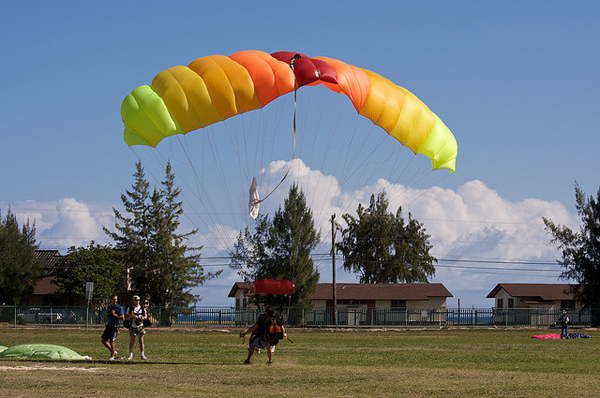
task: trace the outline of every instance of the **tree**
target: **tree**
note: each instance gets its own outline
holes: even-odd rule
[[[9,209],[4,220],[0,211],[0,304],[20,304],[30,297],[33,292],[35,285],[43,276],[43,270],[44,264],[42,260],[36,257],[35,252],[38,248],[35,237],[35,222],[31,227],[28,220],[20,229],[15,215]]]
[[[252,235],[248,228],[239,234],[237,242],[234,246],[234,251],[230,253],[231,259],[231,265],[245,281],[261,279],[284,279],[291,280],[295,286],[295,291],[289,302],[284,302],[282,297],[268,297],[269,302],[274,305],[281,305],[288,304],[292,306],[305,307],[310,305],[310,295],[315,292],[319,278],[319,274],[311,257],[311,253],[320,241],[320,236],[315,228],[311,210],[307,206],[304,194],[296,184],[291,186],[282,210],[281,205],[270,222],[268,215],[258,217],[255,226],[255,231]]]
[[[230,267],[237,271],[244,281],[249,282],[260,279],[276,279],[272,274],[271,270],[274,268],[274,248],[276,245],[272,237],[272,223],[269,219],[268,215],[260,215],[256,218],[253,235],[247,226],[243,232],[240,232],[234,245],[234,251],[230,253]]]
[[[576,182],[575,186],[576,206],[577,212],[582,222],[579,232],[575,232],[566,226],[556,225],[549,219],[543,218],[546,230],[553,236],[551,242],[557,243],[562,253],[562,260],[557,260],[565,269],[560,278],[575,280],[578,285],[572,286],[572,292],[577,300],[585,307],[592,308],[600,308],[600,188],[595,199],[591,196],[586,200],[585,194]]]
[[[402,207],[398,208],[396,215],[388,212],[389,203],[387,199],[385,190],[376,197],[372,194],[369,207],[365,209],[360,203],[357,209],[357,217],[350,214],[344,214],[343,218],[348,226],[342,232],[342,240],[337,246],[344,255],[344,269],[359,274],[361,283],[375,283],[428,282],[427,278],[435,273],[434,264],[438,260],[429,253],[432,246],[429,242],[430,237],[423,226],[410,215],[407,224],[402,216]]]
[[[126,271],[124,266],[121,262],[119,254],[112,247],[97,245],[92,241],[88,247],[70,247],[67,255],[63,256],[54,271],[57,280],[52,282],[58,286],[56,293],[68,301],[85,300],[85,288],[86,282],[94,282],[94,295],[92,303],[100,303],[106,301],[114,292],[122,290],[125,285],[125,279]]]
[[[183,213],[183,203],[177,200],[181,191],[175,185],[175,178],[169,162],[166,167],[165,176],[160,189],[156,188],[150,193],[150,185],[146,180],[143,166],[137,161],[132,189],[121,196],[127,214],[122,214],[114,208],[116,232],[111,232],[104,226],[104,230],[116,243],[116,248],[122,252],[124,265],[130,270],[130,276],[136,291],[153,305],[166,306],[187,306],[198,299],[190,292],[191,288],[202,284],[208,279],[216,276],[221,272],[205,274],[200,262],[200,247],[188,247],[185,242],[198,231],[196,229],[186,233],[177,232],[180,225],[179,218]]]

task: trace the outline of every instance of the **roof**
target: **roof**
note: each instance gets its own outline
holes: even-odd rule
[[[348,283],[336,283],[336,293],[337,299],[344,300],[410,300],[414,301],[421,300],[427,300],[432,297],[454,297],[443,284],[437,283],[392,284],[370,284]],[[316,292],[309,298],[312,300],[325,300],[332,299],[332,283],[318,283]],[[234,297],[239,290],[245,291],[246,296],[254,294],[254,287],[252,283],[246,282],[236,282],[229,293],[228,297]]]
[[[242,290],[245,294],[247,296],[253,295],[254,293],[254,284],[249,282],[235,282],[233,286],[228,295],[228,297],[235,297],[236,294],[238,290]]]
[[[52,268],[57,265],[61,258],[60,252],[57,250],[35,250],[34,255],[35,259],[40,259],[44,261],[44,269]]]
[[[567,284],[539,284],[517,283],[500,283],[485,297],[490,298],[494,298],[499,291],[504,289],[511,297],[528,299],[535,302],[546,301],[574,300],[574,297],[570,290],[573,285]]]
[[[400,284],[371,284],[349,283],[336,283],[336,298],[339,300],[398,300],[417,301],[428,300],[432,297],[454,297],[442,283],[422,283]],[[333,299],[333,283],[319,283],[316,292],[310,296],[311,300],[322,300]]]
[[[35,250],[34,255],[36,259],[41,259],[44,263],[43,267],[45,271],[46,275],[58,264],[61,258],[60,252],[57,250]],[[57,285],[51,282],[56,279],[54,276],[45,276],[35,284],[33,295],[50,295],[55,293],[57,289]]]

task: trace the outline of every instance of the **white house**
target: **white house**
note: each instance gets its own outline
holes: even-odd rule
[[[566,284],[542,284],[520,283],[499,283],[486,297],[495,299],[495,309],[508,309],[535,308],[551,310],[568,309],[579,309],[579,304],[575,301],[574,296],[571,290],[572,285]]]

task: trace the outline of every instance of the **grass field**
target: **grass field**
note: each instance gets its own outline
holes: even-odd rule
[[[32,329],[0,327],[0,344],[8,347],[19,344],[42,343],[62,345],[94,359],[90,361],[0,360],[0,397],[189,397],[420,397],[600,397],[600,336],[597,330],[583,331],[596,337],[591,339],[553,340],[530,339],[531,335],[557,332],[546,330],[517,329],[509,330],[401,330],[373,331],[363,330],[341,331],[292,330],[288,333],[294,344],[284,341],[277,345],[273,365],[266,365],[266,352],[254,355],[252,365],[242,365],[247,350],[238,336],[239,330],[150,329],[146,337],[146,352],[149,360],[142,362],[137,351],[134,360],[107,361],[108,351],[100,344],[100,329]],[[128,334],[122,332],[117,341],[119,356],[128,354]]]

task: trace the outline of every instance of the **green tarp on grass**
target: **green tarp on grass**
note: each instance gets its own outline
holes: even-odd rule
[[[80,355],[74,351],[68,348],[56,345],[46,344],[25,344],[23,345],[19,345],[7,348],[4,350],[0,350],[0,358],[28,359],[29,358],[69,359],[74,360],[82,360],[87,358]]]

